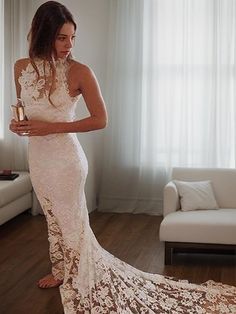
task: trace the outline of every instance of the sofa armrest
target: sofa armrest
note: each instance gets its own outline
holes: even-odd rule
[[[34,191],[33,189],[32,194],[33,203],[32,205],[31,214],[34,216],[39,214],[43,214],[43,212],[40,204]]]
[[[164,217],[168,214],[177,210],[180,209],[179,195],[175,184],[171,181],[164,187],[163,196],[163,213]]]

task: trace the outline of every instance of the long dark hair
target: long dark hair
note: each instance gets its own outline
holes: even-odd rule
[[[42,4],[37,10],[34,16],[31,24],[31,28],[27,37],[29,44],[29,53],[30,61],[32,65],[36,71],[39,79],[39,72],[36,65],[34,61],[35,58],[40,58],[45,62],[49,62],[50,67],[52,76],[52,80],[49,93],[49,99],[51,103],[50,96],[55,83],[55,71],[54,56],[56,56],[55,43],[56,38],[62,26],[66,23],[70,23],[74,25],[76,31],[77,26],[71,13],[65,6],[58,2],[54,1],[49,1]],[[72,59],[72,55],[70,53],[67,59]],[[45,63],[44,66],[45,69]]]
[[[54,52],[55,55],[55,49],[54,45],[57,35],[63,24],[68,23],[72,23],[76,31],[76,24],[71,13],[65,6],[58,2],[54,1],[48,1],[41,5],[37,10],[33,18],[30,31],[28,35],[28,39],[30,44],[29,49],[29,57],[32,59],[36,57],[44,59],[51,60]]]

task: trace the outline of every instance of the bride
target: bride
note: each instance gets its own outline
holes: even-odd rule
[[[76,25],[72,15],[64,5],[54,1],[47,1],[38,8],[33,19],[29,36],[29,57],[17,61],[14,68],[17,97],[24,102],[27,119],[22,121],[11,120],[10,130],[20,136],[29,136],[28,154],[30,173],[33,186],[44,212],[47,221],[52,271],[38,282],[39,288],[59,287],[65,314],[94,313],[125,314],[134,313],[236,313],[236,288],[211,281],[201,285],[197,285],[175,280],[156,274],[145,273],[125,263],[104,250],[98,243],[90,227],[84,192],[84,186],[88,169],[86,157],[76,136],[76,132],[86,132],[104,128],[107,122],[107,116],[104,102],[95,75],[89,67],[74,60],[71,55],[76,33]],[[77,101],[82,95],[91,116],[81,120],[75,120],[75,109]]]

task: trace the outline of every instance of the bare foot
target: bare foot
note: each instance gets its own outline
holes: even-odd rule
[[[62,280],[58,280],[54,278],[52,274],[49,274],[47,275],[41,279],[39,280],[37,284],[39,288],[50,288],[57,287],[61,285],[63,281]]]

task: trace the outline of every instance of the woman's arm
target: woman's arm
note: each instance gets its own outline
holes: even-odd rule
[[[20,98],[21,91],[21,87],[19,82],[18,80],[20,76],[24,66],[27,61],[27,63],[29,62],[28,59],[19,59],[21,60],[17,60],[14,65],[14,77],[16,92],[17,98]]]
[[[12,121],[10,128],[12,131],[20,135],[20,133],[25,132],[29,132],[28,136],[42,136],[50,134],[59,133],[86,132],[94,130],[101,129],[105,127],[107,123],[107,114],[104,101],[97,81],[95,76],[91,69],[87,66],[76,63],[76,65],[72,68],[70,80],[78,82],[76,88],[82,95],[85,101],[88,110],[91,116],[77,121],[69,122],[50,122],[35,120],[16,122]]]
[[[79,77],[78,88],[82,95],[85,101],[88,110],[91,115],[87,118],[77,121],[65,123],[63,122],[54,123],[50,126],[54,133],[60,133],[81,132],[85,132],[100,129],[106,127],[107,121],[107,114],[104,101],[96,78],[94,74],[91,69],[84,65],[79,65],[72,74],[72,79],[78,77]]]

